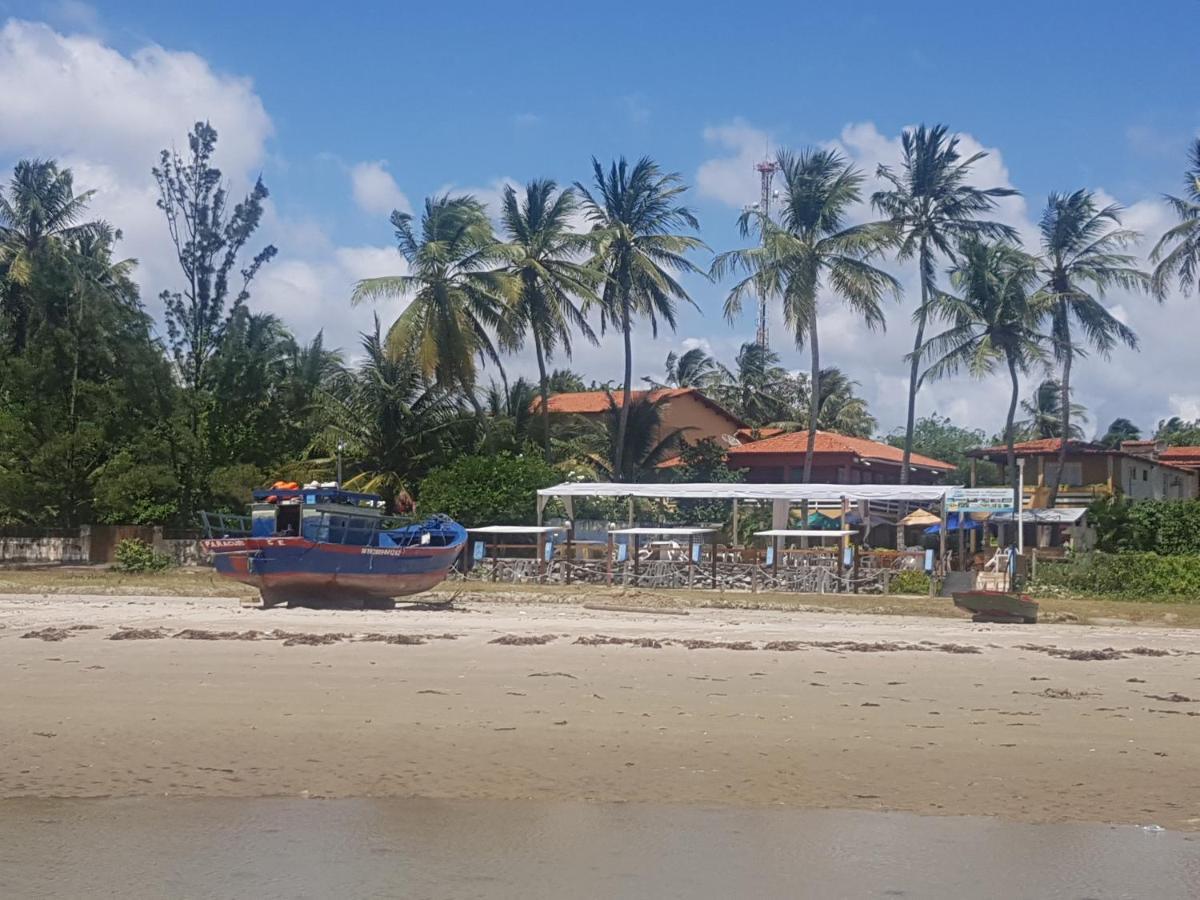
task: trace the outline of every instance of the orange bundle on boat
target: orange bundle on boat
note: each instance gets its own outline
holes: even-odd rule
[[[291,481],[277,481],[272,484],[271,489],[276,490],[299,490],[300,486],[297,482]],[[276,503],[279,498],[275,495],[269,495],[266,499],[266,503]]]

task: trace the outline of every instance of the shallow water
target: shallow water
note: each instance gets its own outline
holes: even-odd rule
[[[180,799],[0,801],[0,897],[285,897],[528,898],[943,897],[1185,898],[1200,895],[1200,836],[1098,825],[1026,825],[979,818],[943,818],[894,813],[669,807],[613,804],[408,800]]]

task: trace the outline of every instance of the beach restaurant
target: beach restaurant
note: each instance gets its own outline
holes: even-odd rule
[[[651,587],[708,587],[722,589],[775,589],[818,592],[845,591],[887,591],[889,578],[903,568],[931,572],[970,567],[967,534],[973,551],[980,520],[967,512],[995,507],[1003,492],[988,488],[975,491],[944,485],[686,483],[604,483],[570,482],[537,491],[537,526],[496,525],[472,529],[473,542],[462,569],[473,577],[507,581],[582,582]],[[635,504],[640,500],[669,504],[685,501],[728,501],[731,516],[726,521],[688,526],[639,521]],[[592,499],[624,500],[628,511],[625,523],[594,523],[590,530],[576,520],[576,503]],[[549,502],[560,502],[566,517],[545,522]],[[746,537],[738,520],[749,514],[760,527]],[[524,553],[508,540],[520,533],[527,545]]]

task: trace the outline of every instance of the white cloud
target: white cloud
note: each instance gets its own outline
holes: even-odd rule
[[[159,314],[158,293],[179,283],[179,270],[160,210],[156,209],[157,189],[151,174],[160,148],[185,147],[187,133],[197,119],[208,119],[219,132],[216,160],[237,198],[249,187],[268,155],[267,142],[273,131],[271,120],[249,80],[215,71],[201,56],[150,45],[125,54],[109,46],[95,34],[63,34],[46,25],[9,19],[0,30],[0,162],[7,167],[23,156],[54,157],[74,172],[77,191],[95,189],[91,212],[116,224],[125,235],[118,252],[140,260],[136,275],[149,310]],[[272,198],[266,204],[262,226],[251,249],[275,242],[281,254],[262,269],[252,290],[252,308],[280,315],[302,340],[324,328],[328,344],[355,351],[358,332],[371,327],[371,307],[351,308],[348,301],[355,282],[361,278],[404,271],[403,261],[394,249],[366,246],[338,247],[319,220],[309,217],[283,218]],[[84,3],[59,3],[52,17],[66,29],[96,31]],[[402,196],[381,164],[376,162],[391,209]],[[391,310],[381,307],[385,322]]]
[[[412,208],[407,197],[400,189],[393,177],[386,169],[386,160],[357,163],[350,171],[354,200],[360,209],[368,214],[389,215],[394,209],[411,214]]]
[[[767,132],[753,127],[740,119],[729,124],[705,127],[703,134],[704,140],[721,148],[730,154],[706,160],[698,169],[696,179],[698,192],[737,209],[757,201],[760,193],[760,177],[753,167],[770,152],[770,138]]]

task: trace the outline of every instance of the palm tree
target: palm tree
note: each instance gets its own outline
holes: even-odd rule
[[[1141,439],[1141,431],[1129,418],[1119,417],[1112,421],[1104,434],[1099,440],[1102,445],[1111,449],[1119,449],[1122,443],[1126,441],[1135,441]]]
[[[381,494],[391,506],[406,495],[413,496],[420,479],[443,459],[454,430],[464,421],[465,411],[458,395],[428,378],[419,360],[411,355],[393,355],[381,336],[378,317],[373,332],[362,336],[363,361],[357,368],[341,370],[320,393],[325,426],[313,442],[311,450],[326,457],[315,462],[330,463],[337,445],[342,444],[351,475],[344,484],[348,489]]]
[[[484,405],[487,415],[482,452],[491,453],[505,451],[524,452],[532,440],[533,434],[535,400],[538,396],[538,388],[524,378],[519,378],[507,385],[498,385],[494,380],[485,394]]]
[[[1100,301],[1110,287],[1145,290],[1152,283],[1149,275],[1135,267],[1135,258],[1120,251],[1140,237],[1136,232],[1120,228],[1120,206],[1099,207],[1092,192],[1082,189],[1071,194],[1051,193],[1039,225],[1042,253],[1038,268],[1043,282],[1041,289],[1053,301],[1052,328],[1054,355],[1060,366],[1062,436],[1070,436],[1070,383],[1073,360],[1086,352],[1074,339],[1073,324],[1078,322],[1084,343],[1098,350],[1106,359],[1118,342],[1135,349],[1138,341],[1133,331],[1111,314]],[[1053,479],[1047,505],[1054,507],[1061,477]],[[1059,449],[1058,471],[1062,473],[1068,447],[1065,439]]]
[[[674,351],[669,352],[665,361],[665,384],[661,385],[651,377],[642,379],[655,387],[702,388],[710,386],[722,373],[723,367],[702,348],[696,347],[679,354]]]
[[[510,317],[505,315],[510,295],[510,279],[499,266],[505,261],[505,252],[495,238],[483,205],[472,196],[426,198],[418,232],[410,214],[394,210],[391,217],[400,252],[408,264],[410,273],[359,280],[352,295],[352,304],[384,298],[412,299],[388,330],[384,345],[393,358],[411,356],[425,376],[430,377],[443,388],[458,387],[475,405],[476,358],[500,365],[498,347],[518,344]]]
[[[967,236],[1014,241],[1017,233],[1009,226],[978,218],[995,210],[997,198],[1014,195],[1017,191],[997,187],[982,189],[967,184],[971,167],[988,154],[980,151],[964,159],[958,149],[958,136],[950,136],[945,125],[904,130],[901,138],[903,161],[900,172],[881,164],[876,174],[891,185],[890,189],[873,193],[871,204],[889,218],[898,236],[898,260],[918,259],[922,299],[915,314],[916,332],[910,362],[908,402],[900,483],[908,484],[915,420],[916,397],[920,381],[920,349],[924,343],[930,303],[936,288],[936,262],[939,257],[955,260],[955,246]]]
[[[509,312],[513,331],[522,337],[527,331],[533,340],[538,369],[545,458],[549,463],[551,453],[549,397],[550,393],[547,364],[559,347],[569,359],[572,349],[572,331],[576,330],[594,344],[598,341],[575,298],[585,303],[596,300],[594,290],[602,279],[595,269],[586,267],[578,261],[579,254],[590,244],[590,237],[571,231],[569,219],[578,206],[571,190],[558,191],[554,181],[536,180],[527,183],[522,201],[511,185],[505,187],[502,204],[502,221],[508,242],[510,257],[508,269],[514,280],[514,296]]]
[[[645,156],[630,167],[623,156],[605,171],[598,159],[592,158],[594,194],[577,182],[576,187],[584,199],[583,207],[595,241],[594,266],[606,276],[600,303],[602,329],[619,328],[624,342],[624,372],[619,431],[615,446],[614,468],[618,473],[625,470],[623,457],[632,386],[632,328],[636,317],[648,318],[652,335],[656,337],[660,318],[674,331],[677,302],[693,303],[685,288],[675,279],[677,274],[699,271],[684,255],[705,245],[698,238],[680,233],[681,229],[698,230],[699,224],[692,210],[680,202],[686,187],[678,173],[663,173],[654,161]]]
[[[14,353],[23,353],[27,339],[32,311],[30,289],[39,265],[52,257],[70,256],[73,243],[99,232],[100,222],[81,222],[94,191],[75,194],[71,170],[60,170],[54,161],[24,160],[15,165],[7,196],[0,192],[0,311],[8,321],[10,346]]]
[[[868,438],[874,434],[878,424],[876,418],[870,413],[867,401],[855,393],[860,383],[851,379],[836,366],[821,369],[819,385],[821,393],[818,402],[818,429],[850,436]],[[790,431],[795,431],[807,427],[803,421],[811,407],[812,400],[809,375],[801,373],[791,381],[797,400],[794,407],[788,410],[790,418],[770,424]]]
[[[899,297],[899,284],[893,277],[868,262],[890,245],[890,232],[878,224],[845,225],[846,214],[860,199],[864,176],[834,150],[806,150],[797,155],[783,150],[776,156],[784,190],[778,225],[757,209],[744,212],[738,223],[744,237],[754,228],[763,237],[760,246],[718,255],[711,270],[715,278],[737,268],[749,274],[728,293],[724,313],[731,321],[740,311],[744,297],[762,290],[782,297],[785,320],[799,347],[807,340],[811,358],[809,427],[803,481],[810,481],[821,397],[818,324],[818,294],[826,286],[860,315],[869,329],[884,328],[885,321],[880,302],[889,291]]]
[[[1184,174],[1185,192],[1183,198],[1167,195],[1165,199],[1174,211],[1180,222],[1162,236],[1152,251],[1151,260],[1157,264],[1153,274],[1152,288],[1156,296],[1163,297],[1171,279],[1176,279],[1183,294],[1189,294],[1196,283],[1200,265],[1200,138],[1196,138],[1189,151],[1189,167]]]
[[[588,457],[601,478],[611,481],[638,482],[653,478],[657,473],[657,465],[678,454],[686,429],[675,429],[663,434],[662,406],[667,402],[667,398],[652,399],[644,395],[637,396],[626,406],[619,405],[611,391],[608,396],[609,407],[599,428],[593,428],[585,442],[592,449]],[[623,438],[626,444],[622,447],[617,444]]]
[[[1011,391],[1004,432],[1008,470],[1013,486],[1013,508],[1018,510],[1021,500],[1015,453],[1015,419],[1020,389],[1019,375],[1046,356],[1045,345],[1049,338],[1041,330],[1049,308],[1044,296],[1031,294],[1038,278],[1033,258],[1008,243],[989,243],[974,237],[966,239],[958,249],[959,263],[951,270],[951,283],[958,296],[940,291],[934,296],[932,314],[949,321],[951,327],[926,341],[919,353],[930,362],[921,379],[949,376],[964,368],[977,379],[992,374],[1000,364],[1008,369]]]
[[[553,370],[548,377],[549,390],[553,393],[567,393],[583,391],[586,387],[582,377],[577,373],[569,369],[562,368]]]
[[[1060,381],[1049,377],[1038,384],[1031,397],[1020,402],[1021,411],[1028,417],[1019,423],[1019,430],[1023,438],[1029,440],[1041,440],[1059,438],[1062,434],[1062,393]],[[1083,440],[1083,430],[1079,423],[1088,421],[1087,409],[1081,404],[1071,402],[1070,420],[1070,440]]]
[[[761,426],[783,417],[786,406],[785,396],[789,380],[788,372],[779,365],[779,355],[755,342],[746,342],[741,345],[732,370],[720,364],[717,379],[713,383],[715,398],[752,426]]]

